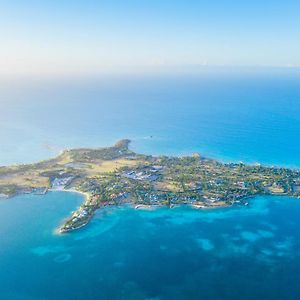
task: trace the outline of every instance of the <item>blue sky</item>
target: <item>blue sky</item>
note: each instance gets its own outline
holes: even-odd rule
[[[0,1],[0,73],[37,73],[92,72],[127,69],[195,65],[256,66],[300,66],[300,1],[259,0],[247,1],[227,0],[219,1],[165,0],[139,1],[117,0],[103,1],[79,0],[7,1]]]

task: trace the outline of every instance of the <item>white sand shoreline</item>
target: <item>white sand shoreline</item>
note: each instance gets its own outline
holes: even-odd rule
[[[80,191],[77,190],[72,188],[73,189],[48,189],[48,191],[55,192],[64,192],[75,193],[83,195],[85,198],[86,199],[90,197],[91,196],[87,193]]]

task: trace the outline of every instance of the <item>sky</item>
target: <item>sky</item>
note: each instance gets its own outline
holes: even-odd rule
[[[63,73],[83,73],[137,69],[141,70],[161,68],[200,66],[251,66],[300,67],[300,1],[292,0],[254,0],[250,1],[230,0],[111,0],[104,1],[80,0],[25,0],[20,1],[14,0],[4,1],[0,0],[0,74]]]

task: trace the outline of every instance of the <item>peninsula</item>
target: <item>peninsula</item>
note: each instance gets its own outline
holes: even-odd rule
[[[62,190],[82,192],[86,195],[85,201],[64,223],[60,228],[61,233],[77,229],[87,224],[93,216],[95,211],[105,206],[130,204],[137,208],[153,208],[161,206],[167,206],[171,208],[178,205],[190,205],[196,208],[212,208],[229,206],[234,204],[241,205],[248,205],[246,198],[257,195],[288,195],[300,197],[300,170],[277,167],[270,167],[258,165],[248,165],[241,163],[222,163],[215,160],[203,157],[198,154],[182,157],[155,156],[138,154],[129,149],[130,140],[121,140],[111,147],[92,149],[85,148],[66,150],[55,158],[32,164],[0,167],[0,197],[8,197],[23,193],[43,194],[50,190]]]

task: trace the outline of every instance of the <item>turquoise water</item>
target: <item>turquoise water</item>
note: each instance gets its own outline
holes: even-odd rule
[[[144,76],[96,78],[92,79],[16,81],[7,83],[0,81],[0,164],[21,163],[40,160],[57,154],[59,150],[70,147],[97,146],[106,146],[122,138],[129,138],[133,140],[132,149],[141,152],[155,154],[188,154],[197,151],[204,155],[226,160],[242,161],[256,163],[277,164],[300,167],[300,139],[300,73],[277,74],[275,71],[271,73],[215,73],[192,75],[152,75]]]
[[[127,208],[108,209],[98,213],[90,225],[82,230],[62,236],[53,234],[53,230],[68,213],[73,208],[80,203],[80,195],[57,192],[42,196],[19,196],[10,200],[0,200],[0,246],[0,299],[203,299],[297,299],[300,294],[299,278],[300,260],[299,200],[282,197],[259,197],[251,201],[251,206],[210,211],[200,211],[184,208],[170,210],[162,209],[155,211],[139,211]]]
[[[217,299],[300,299],[300,230],[299,226],[300,202],[296,199],[285,197],[258,197],[250,201],[249,207],[239,207],[208,211],[199,211],[186,208],[164,209],[148,212],[124,208],[109,209],[99,212],[86,228],[66,235],[55,235],[55,229],[83,200],[79,194],[53,192],[43,196],[24,195],[9,199],[0,199],[0,299]],[[300,167],[300,75],[296,72],[274,72],[217,73],[186,75],[170,75],[97,78],[65,80],[0,81],[0,165],[35,161],[55,155],[63,148],[87,146],[105,146],[125,137],[133,140],[132,149],[146,153],[180,155],[195,152],[223,160],[252,162]]]

